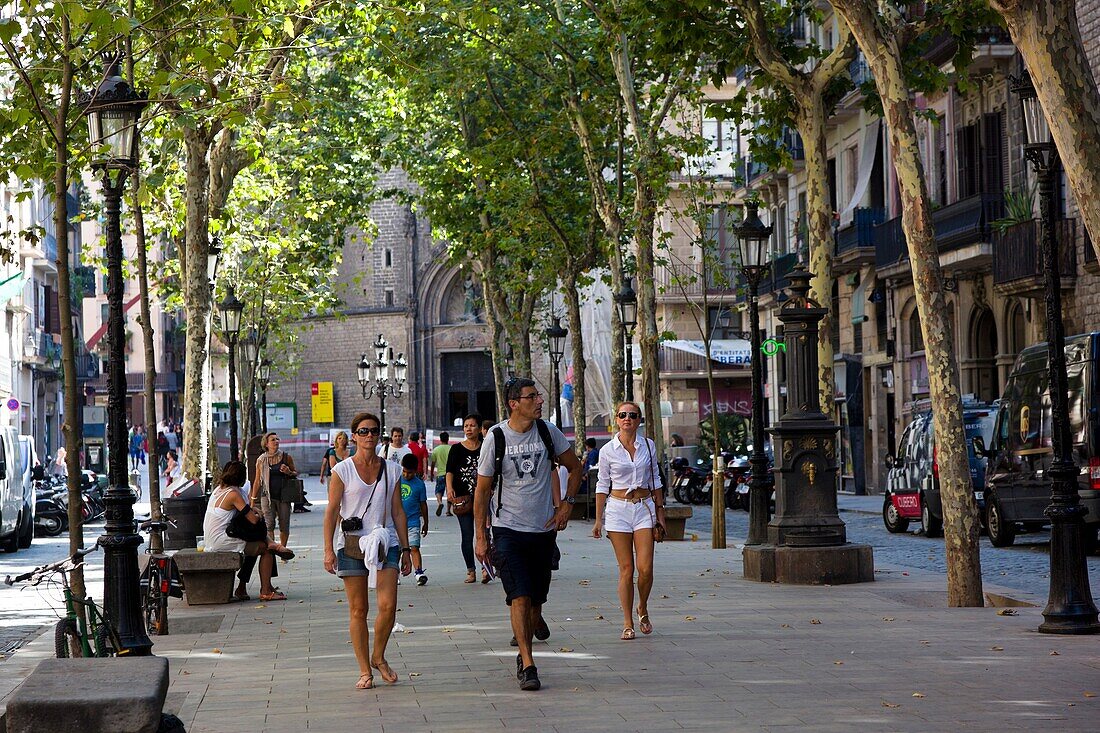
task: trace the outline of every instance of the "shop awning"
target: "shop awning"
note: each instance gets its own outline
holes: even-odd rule
[[[108,325],[105,321],[93,333],[88,339],[86,343],[86,347],[89,352],[94,351],[97,344],[106,334]],[[136,295],[124,304],[124,313],[128,312],[140,299],[140,295]]]
[[[723,340],[715,339],[710,342],[710,358],[722,364],[739,365],[750,365],[752,353],[751,342],[743,339],[733,339]],[[703,340],[670,340],[661,342],[662,346],[679,350],[705,357],[707,354]]]
[[[24,272],[20,271],[4,280],[0,281],[0,304],[3,304],[12,298],[21,294],[26,277]]]

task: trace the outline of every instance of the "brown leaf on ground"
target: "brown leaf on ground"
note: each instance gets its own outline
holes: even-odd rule
[[[667,599],[670,597],[666,594],[663,594],[659,597],[662,599]]]
[[[445,627],[442,629],[442,633],[454,633],[456,629],[448,627]]]
[[[221,654],[223,653],[221,649],[219,648],[214,648],[212,651],[212,653],[217,654]]]
[[[840,660],[837,660],[833,662],[833,664],[839,666],[844,664],[844,662]]]
[[[895,620],[895,618],[893,617],[884,617],[881,619],[885,622],[891,622]]]
[[[1019,614],[1015,609],[1011,608],[1004,608],[997,611],[997,615],[1002,616],[1015,616]]]
[[[1061,654],[1058,652],[1053,650],[1049,652],[1049,656],[1058,656]]]
[[[885,701],[881,701],[881,706],[885,708],[899,708],[900,704],[893,703]]]
[[[924,698],[926,694],[919,692],[914,692],[911,697],[918,698]]]
[[[819,619],[813,618],[811,619],[810,620],[810,624],[815,625],[819,625],[822,623]]]
[[[685,621],[695,621],[697,617],[689,615],[685,617]]]
[[[1093,692],[1084,692],[1084,697],[1089,698],[1093,698],[1097,696],[1097,694]]]
[[[574,649],[565,647],[562,647],[558,649],[559,653],[572,653]]]
[[[788,624],[782,624],[780,628],[790,628],[792,627]]]
[[[605,617],[602,615],[597,615],[593,618],[596,620],[604,620]]]
[[[410,678],[413,678],[421,676],[421,673],[417,672],[412,672],[409,674]]]
[[[989,649],[992,651],[1004,651],[1003,647],[999,646],[994,646]]]

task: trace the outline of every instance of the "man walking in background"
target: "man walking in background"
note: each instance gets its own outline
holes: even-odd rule
[[[446,467],[450,451],[449,438],[449,433],[444,431],[440,433],[440,445],[434,447],[430,455],[428,463],[428,471],[429,479],[435,479],[435,491],[437,502],[436,517],[441,516],[444,509],[446,489]],[[453,515],[449,507],[446,508],[448,516]]]

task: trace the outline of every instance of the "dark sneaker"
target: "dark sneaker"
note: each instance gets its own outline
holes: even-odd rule
[[[536,691],[540,689],[541,683],[538,676],[537,669],[533,664],[521,670],[519,678],[519,685],[521,690],[528,691]]]
[[[550,631],[544,619],[540,615],[539,623],[534,633],[536,638],[541,641],[546,641],[550,636]]]
[[[509,642],[510,646],[514,647],[518,647],[518,643],[516,638],[514,635]]]
[[[441,516],[443,509],[443,504],[439,503],[437,506],[436,512],[435,513],[437,517]]]

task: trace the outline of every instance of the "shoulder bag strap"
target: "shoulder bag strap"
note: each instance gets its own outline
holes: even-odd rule
[[[554,451],[553,439],[545,421],[537,418],[536,423],[537,429],[546,449],[548,459],[552,470],[557,464],[557,456]]]
[[[495,469],[494,481],[496,482],[497,492],[497,501],[496,516],[499,517],[502,503],[504,454],[505,448],[505,437],[502,430],[497,426],[491,430],[494,439],[495,451],[494,459]]]

